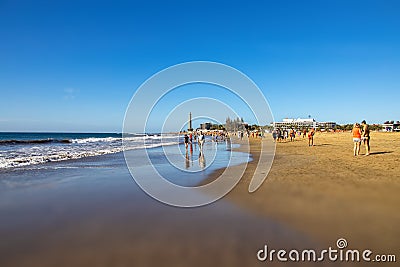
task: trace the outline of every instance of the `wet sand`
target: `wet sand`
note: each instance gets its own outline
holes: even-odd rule
[[[295,248],[316,247],[317,243],[307,236],[280,224],[265,216],[261,216],[224,199],[205,207],[188,209],[168,206],[149,197],[135,184],[128,171],[122,153],[118,154],[101,156],[94,159],[78,160],[74,163],[61,163],[65,168],[52,168],[59,165],[43,165],[44,169],[36,169],[28,171],[16,170],[1,174],[0,191],[0,266],[13,267],[36,267],[58,266],[62,267],[99,266],[255,266],[265,265],[257,260],[256,253],[266,244],[277,248],[286,247]],[[277,266],[274,262],[268,266]]]

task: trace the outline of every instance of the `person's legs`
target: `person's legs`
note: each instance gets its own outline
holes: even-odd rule
[[[356,145],[357,143],[357,153],[356,153],[358,157],[360,150],[361,142],[357,142]]]
[[[353,151],[354,156],[358,155],[356,154],[357,150],[357,142],[354,142],[354,146]]]
[[[370,151],[370,141],[369,136],[368,138],[364,140],[364,142],[366,149],[366,155],[369,155]]]

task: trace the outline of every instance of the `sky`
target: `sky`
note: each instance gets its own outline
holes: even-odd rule
[[[400,120],[399,98],[400,99],[400,1],[251,1],[30,1],[0,0],[0,131],[121,132],[125,112],[136,91],[150,77],[168,67],[188,61],[211,61],[228,65],[247,75],[260,89],[268,102],[275,120],[312,116],[319,121],[335,121],[339,123],[352,123],[365,119],[370,123],[382,123],[387,120]],[[178,104],[198,95],[194,92],[223,101],[227,98],[222,91],[201,91],[195,85],[182,92],[177,90],[172,102],[157,107],[165,114]],[[246,121],[253,122],[243,106],[238,104],[235,109]],[[171,128],[180,128],[187,112],[181,111],[182,116],[169,124]],[[227,114],[217,110],[215,119],[223,121]],[[153,120],[148,129],[155,129],[160,126],[161,121]],[[199,106],[195,106],[196,116],[201,116]]]

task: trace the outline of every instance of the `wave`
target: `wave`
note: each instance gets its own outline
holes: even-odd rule
[[[6,157],[0,157],[0,169],[11,168],[16,167],[20,167],[45,163],[62,161],[97,156],[116,153],[121,152],[125,150],[129,150],[160,147],[161,146],[167,146],[172,145],[180,143],[175,141],[171,141],[169,142],[149,143],[133,144],[129,146],[129,144],[124,146],[120,145],[115,146],[91,147],[82,146],[77,148],[77,150],[67,150],[69,149],[61,150],[63,149],[54,151],[54,149],[44,150],[39,153],[35,150],[35,153],[30,153],[22,155],[18,155]],[[39,147],[31,147],[36,149]]]
[[[33,140],[0,140],[0,145],[20,144],[38,144],[55,143],[72,143],[72,141],[68,139],[35,139]]]
[[[108,142],[115,142],[130,141],[153,140],[157,140],[175,138],[179,136],[174,136],[154,135],[135,135],[137,136],[117,137],[91,137],[87,138],[65,139],[55,139],[51,138],[43,139],[19,140],[15,139],[7,140],[0,140],[0,145],[19,145],[42,144],[52,144],[50,143],[57,144],[55,143],[64,144],[83,144],[87,143]]]

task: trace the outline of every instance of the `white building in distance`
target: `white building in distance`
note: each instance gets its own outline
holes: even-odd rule
[[[277,128],[284,130],[291,129],[298,129],[296,130],[302,129],[315,128],[328,129],[332,129],[336,126],[336,122],[317,122],[315,119],[311,118],[305,119],[301,118],[293,119],[286,118],[281,122],[274,122],[270,124],[276,129]]]
[[[392,131],[400,132],[400,121],[395,122],[393,121],[387,121],[380,126],[382,126],[382,130],[386,132],[394,132]]]

